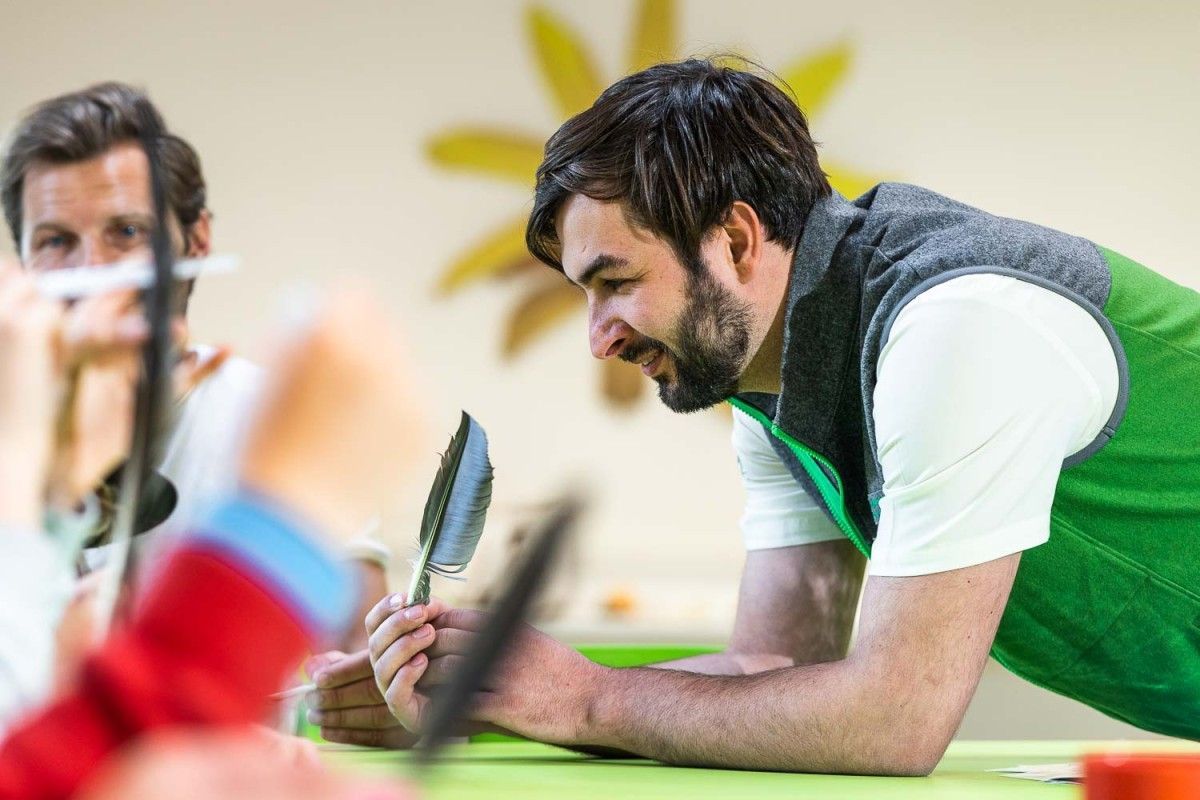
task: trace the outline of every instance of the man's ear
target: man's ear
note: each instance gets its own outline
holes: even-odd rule
[[[741,282],[748,282],[759,265],[763,247],[764,231],[760,220],[754,209],[744,201],[735,201],[730,207],[722,227],[728,239],[731,260]]]
[[[202,209],[196,221],[189,226],[186,233],[184,256],[188,258],[200,258],[208,256],[211,251],[211,212],[206,209]]]

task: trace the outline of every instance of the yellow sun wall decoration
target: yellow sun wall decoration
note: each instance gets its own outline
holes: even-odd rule
[[[437,292],[448,295],[480,281],[515,281],[521,285],[519,297],[507,316],[501,352],[507,360],[516,357],[540,337],[585,307],[584,295],[530,255],[524,243],[525,218],[523,213],[485,236],[454,260],[438,279]],[[527,30],[540,72],[562,121],[588,108],[606,86],[582,38],[566,23],[542,7],[531,4],[526,13]],[[544,139],[498,127],[465,126],[439,132],[428,143],[428,157],[439,166],[515,183],[529,192],[543,153]],[[778,74],[810,121],[818,116],[846,75],[854,54],[850,43],[841,41],[796,60]],[[675,8],[673,0],[639,0],[626,58],[628,73],[680,57]],[[628,407],[638,399],[647,384],[636,367],[614,358],[601,362],[603,398],[618,407]],[[822,165],[836,190],[854,198],[880,180],[823,158]]]

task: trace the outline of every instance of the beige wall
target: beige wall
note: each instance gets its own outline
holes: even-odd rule
[[[500,326],[515,297],[513,286],[482,284],[447,299],[431,290],[441,269],[468,244],[527,206],[527,191],[512,185],[438,170],[425,159],[424,142],[446,126],[480,122],[546,136],[558,121],[535,68],[522,2],[156,2],[132,0],[24,3],[0,0],[0,124],[7,127],[32,101],[100,79],[117,78],[148,86],[176,130],[198,145],[209,176],[218,250],[242,254],[243,273],[202,283],[192,313],[200,337],[251,349],[281,288],[296,280],[326,281],[346,272],[368,273],[409,329],[435,429],[450,431],[458,406],[470,408],[490,429],[497,468],[495,528],[503,532],[523,504],[540,501],[569,475],[585,477],[598,501],[566,586],[559,587],[560,629],[583,636],[625,638],[629,628],[604,619],[600,604],[617,589],[635,604],[629,623],[638,638],[719,639],[731,618],[741,557],[736,525],[741,499],[723,417],[675,417],[648,400],[631,413],[612,413],[597,399],[597,371],[587,356],[581,316],[508,365],[498,358]],[[1200,286],[1200,265],[1192,249],[1200,165],[1192,150],[1200,120],[1195,81],[1200,77],[1200,14],[1193,3],[1044,2],[975,3],[946,0],[803,4],[781,0],[681,2],[684,52],[739,48],[776,69],[845,36],[856,52],[848,77],[813,126],[827,156],[862,171],[916,182],[999,213],[1026,218],[1096,239],[1193,286]],[[1114,732],[1092,718],[1035,712],[1056,707],[990,674],[965,733],[1022,736]],[[619,75],[633,4],[547,2],[548,7],[585,37],[607,81]],[[1028,702],[1035,713],[1007,722],[995,707],[1013,709]],[[416,518],[420,486],[403,503],[409,518]]]

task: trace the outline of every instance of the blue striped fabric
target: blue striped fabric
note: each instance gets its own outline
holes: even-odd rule
[[[243,490],[217,506],[195,526],[188,540],[189,544],[209,547],[234,560],[275,589],[280,600],[301,614],[304,621],[321,637],[333,635],[344,629],[357,603],[357,587],[349,566],[323,545],[311,528],[268,498]]]

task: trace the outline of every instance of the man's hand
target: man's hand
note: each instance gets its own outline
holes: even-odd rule
[[[314,656],[306,665],[306,671],[318,688],[304,697],[309,708],[308,721],[321,727],[321,736],[329,742],[398,749],[412,747],[417,737],[406,730],[392,714],[376,684],[367,650],[351,654],[333,651]]]
[[[60,361],[67,380],[64,405],[58,419],[56,447],[50,481],[50,501],[64,508],[71,508],[127,457],[131,439],[134,410],[134,394],[140,370],[140,346],[148,332],[135,291],[118,291],[81,300],[66,311],[58,344]]]
[[[605,669],[584,657],[572,648],[527,625],[521,627],[505,656],[477,695],[471,717],[473,722],[508,731],[524,737],[557,744],[588,744],[585,733],[599,676]],[[422,688],[444,683],[468,650],[476,633],[489,623],[489,615],[481,611],[450,609],[432,618],[437,637],[426,651],[430,660],[421,683]]]
[[[376,685],[392,714],[409,732],[418,733],[428,704],[428,695],[416,691],[416,686],[430,665],[430,657],[424,653],[435,641],[434,626],[430,623],[446,611],[444,604],[434,597],[427,605],[404,606],[405,598],[403,594],[394,594],[382,599],[367,615],[365,623],[368,634],[368,651]]]
[[[4,509],[10,520],[35,529],[40,525],[41,507],[48,487],[56,500],[71,505],[116,462],[127,445],[131,404],[119,392],[112,394],[111,374],[136,374],[137,346],[145,339],[146,327],[136,309],[136,293],[116,292],[85,299],[69,309],[40,295],[32,278],[12,265],[0,264],[0,453],[0,491],[5,492]]]

